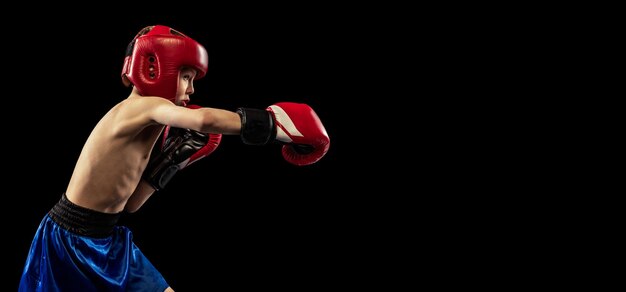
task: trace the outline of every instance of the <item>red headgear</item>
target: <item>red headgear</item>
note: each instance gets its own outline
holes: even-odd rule
[[[124,84],[129,87],[132,82],[142,96],[159,96],[174,101],[176,97],[180,68],[187,66],[198,70],[195,79],[204,78],[208,67],[208,55],[206,49],[199,43],[185,35],[169,27],[161,25],[156,25],[143,28],[128,45],[121,76]]]

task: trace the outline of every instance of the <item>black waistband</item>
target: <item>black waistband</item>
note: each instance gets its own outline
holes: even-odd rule
[[[81,235],[93,237],[106,237],[112,234],[115,225],[118,221],[122,213],[122,212],[113,214],[100,212],[79,206],[69,201],[64,193],[61,198],[48,213],[53,220],[62,227],[70,231]]]

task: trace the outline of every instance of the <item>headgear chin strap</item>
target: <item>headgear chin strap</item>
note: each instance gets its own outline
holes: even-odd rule
[[[134,85],[142,96],[159,96],[170,100],[174,102],[176,98],[180,68],[187,66],[198,70],[195,79],[199,79],[205,76],[208,68],[208,55],[206,49],[199,43],[187,36],[169,27],[161,25],[156,25],[143,28],[128,45],[121,74],[123,82],[126,86]]]

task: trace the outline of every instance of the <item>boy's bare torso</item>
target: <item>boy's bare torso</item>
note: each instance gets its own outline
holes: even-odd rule
[[[117,213],[123,210],[126,203],[137,187],[150,156],[152,149],[164,126],[150,123],[141,102],[134,98],[128,98],[115,106],[104,116],[94,128],[83,148],[69,183],[66,193],[69,200],[83,207],[106,213]]]

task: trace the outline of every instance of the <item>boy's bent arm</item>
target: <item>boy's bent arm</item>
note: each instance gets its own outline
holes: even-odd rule
[[[156,190],[150,186],[147,182],[142,179],[133,193],[128,200],[126,204],[124,209],[126,212],[133,213],[137,211],[150,197]]]

